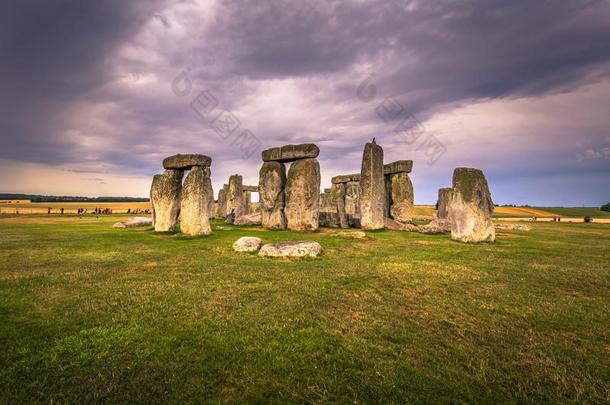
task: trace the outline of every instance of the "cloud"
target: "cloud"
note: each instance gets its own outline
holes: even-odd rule
[[[261,149],[287,143],[316,142],[321,148],[320,159],[325,182],[334,174],[359,171],[363,143],[375,136],[384,144],[387,159],[415,158],[420,178],[414,180],[426,199],[449,178],[453,165],[479,166],[499,176],[509,176],[512,171],[542,175],[554,171],[606,170],[606,166],[585,158],[590,150],[599,154],[607,133],[608,118],[600,118],[605,101],[596,89],[607,87],[610,64],[610,3],[603,1],[575,0],[552,2],[467,0],[463,1],[358,1],[290,2],[283,0],[253,1],[155,1],[132,3],[109,1],[86,5],[76,1],[15,1],[4,4],[0,19],[0,85],[3,91],[0,95],[0,159],[59,168],[66,171],[146,178],[161,170],[161,158],[178,152],[199,152],[213,156],[214,187],[222,185],[230,174],[243,173],[248,184],[256,184],[260,157],[244,159],[232,136],[224,140],[188,106],[199,91],[208,90],[242,122],[237,133],[247,128],[261,141]],[[393,97],[447,147],[447,153],[431,168],[422,154],[409,148],[394,131],[395,123],[384,123],[374,111],[386,97]],[[186,72],[192,85],[192,92],[182,97],[172,93],[172,82],[180,72]],[[364,101],[355,94],[358,87],[373,72],[376,97]],[[12,184],[0,174],[0,188]],[[518,139],[519,146],[506,144]]]

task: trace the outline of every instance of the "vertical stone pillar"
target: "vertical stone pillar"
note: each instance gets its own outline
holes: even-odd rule
[[[437,211],[437,219],[448,219],[448,208],[452,197],[452,193],[453,189],[451,188],[441,188],[438,190]]]
[[[233,219],[238,217],[244,215],[245,209],[243,194],[243,183],[242,176],[238,175],[232,175],[229,180],[227,196],[227,204],[226,208],[227,216],[232,215]]]
[[[210,199],[213,203],[213,192],[210,177],[210,170],[208,167],[194,166],[186,176],[183,187],[180,209],[180,227],[182,233],[193,236],[200,235],[207,235],[211,233],[211,229],[209,221],[210,211]]]
[[[286,182],[286,172],[284,164],[276,161],[264,162],[259,173],[259,203],[261,212],[262,226],[266,229],[270,229],[281,230],[286,229],[287,224],[284,211],[285,199],[285,194],[284,190]]]
[[[250,214],[251,212],[251,192],[249,191],[244,191],[244,215]]]
[[[359,182],[355,181],[351,181],[346,183],[345,194],[345,210],[348,221],[349,226],[356,227],[354,226],[359,226],[360,210],[359,204],[359,199],[360,187]]]
[[[391,189],[391,197],[390,216],[395,220],[404,223],[412,221],[414,213],[414,196],[412,183],[409,177],[409,174],[405,172],[401,172],[390,175]]]
[[[360,206],[361,218],[360,220],[362,229],[380,229],[384,227],[384,215],[385,193],[384,175],[383,154],[383,149],[379,146],[374,141],[365,145],[362,162],[360,182]]]
[[[319,164],[316,158],[305,158],[297,160],[291,164],[288,172],[285,191],[286,197],[285,211],[288,229],[298,231],[314,231],[318,229],[319,223],[320,181],[321,183]]]
[[[342,228],[349,228],[345,208],[345,183],[334,183],[331,187],[331,201],[334,209],[337,213],[338,217],[339,225]]]
[[[449,206],[448,213],[451,223],[451,236],[453,240],[464,242],[481,242],[486,241],[491,242],[495,240],[495,231],[492,217],[494,206],[485,176],[481,170],[470,168],[456,168],[453,175],[453,189]]]
[[[222,189],[219,193],[219,204],[220,208],[221,218],[226,218],[227,214],[227,207],[228,191],[229,187],[228,184],[223,184],[223,188]]]
[[[168,231],[175,231],[177,226],[180,209],[180,200],[181,198],[183,170],[168,169],[161,175],[155,175],[151,187],[150,198],[153,209],[154,224],[155,230],[159,232]]]

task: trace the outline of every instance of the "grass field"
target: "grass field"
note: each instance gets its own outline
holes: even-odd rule
[[[387,403],[396,402],[576,402],[607,403],[610,399],[610,225],[594,224],[532,223],[532,232],[501,232],[495,244],[468,245],[450,241],[448,236],[384,231],[368,233],[366,241],[332,237],[336,230],[305,234],[214,224],[214,235],[193,239],[175,234],[156,234],[149,229],[111,229],[118,217],[2,216],[0,224],[0,403],[108,403],[295,402]],[[307,260],[276,260],[232,252],[231,243],[243,235],[259,235],[267,242],[294,239],[316,239],[325,250],[320,258]]]

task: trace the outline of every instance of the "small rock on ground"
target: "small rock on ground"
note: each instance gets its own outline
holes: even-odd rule
[[[322,251],[320,244],[314,241],[289,241],[285,242],[282,242],[264,245],[259,252],[259,256],[266,257],[317,257]]]
[[[366,237],[366,233],[362,231],[341,231],[337,233],[334,235],[338,237],[351,238],[358,239],[362,239]]]
[[[151,218],[141,217],[135,217],[123,222],[118,222],[113,225],[114,228],[126,228],[140,226],[152,225],[152,220]]]
[[[233,250],[240,252],[255,252],[260,250],[263,244],[262,238],[254,237],[240,237],[233,245]]]

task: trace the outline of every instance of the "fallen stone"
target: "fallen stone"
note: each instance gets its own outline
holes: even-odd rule
[[[408,224],[402,223],[390,218],[384,218],[384,226],[386,229],[404,231],[414,232],[418,232],[419,230],[418,226],[412,224]]]
[[[492,218],[494,206],[485,176],[481,170],[470,168],[456,168],[453,175],[453,189],[451,201],[449,205],[448,214],[451,224],[451,236],[453,240],[464,242],[493,242],[495,238],[495,230]]]
[[[388,175],[398,173],[411,173],[413,165],[413,160],[400,160],[384,165],[384,174]]]
[[[316,159],[309,158],[307,159],[300,159],[291,164],[287,177],[285,191],[286,202],[284,211],[286,216],[287,224],[287,228],[294,231],[314,231],[318,229],[319,223],[319,200],[320,181],[321,181],[319,164]]]
[[[168,169],[161,175],[155,175],[151,186],[150,197],[153,215],[153,222],[156,232],[174,231],[177,227],[180,210],[180,204],[182,188],[182,184],[183,170],[178,170]]]
[[[314,241],[289,241],[264,245],[259,252],[259,256],[266,257],[318,257],[322,250],[320,244]]]
[[[320,149],[314,144],[304,144],[292,145],[293,144],[272,148],[262,151],[262,160],[265,162],[277,161],[278,162],[291,162],[299,159],[310,158],[315,158],[319,155]]]
[[[447,232],[446,229],[435,224],[426,224],[428,225],[423,225],[417,226],[417,230],[419,233],[428,234],[442,234]]]
[[[284,211],[285,201],[285,195],[286,173],[284,164],[279,162],[264,162],[259,172],[259,196],[262,224],[265,229],[276,230],[281,230],[286,229],[287,224]]]
[[[494,226],[496,230],[507,230],[526,231],[531,231],[531,226],[523,224],[505,224],[496,223]]]
[[[256,252],[260,250],[263,244],[262,238],[254,237],[240,237],[233,245],[233,250],[239,252]]]
[[[342,175],[336,176],[331,178],[331,183],[334,184],[342,183],[355,182],[359,182],[361,177],[361,173],[357,173],[355,174]]]
[[[180,208],[180,229],[183,234],[194,236],[201,235],[207,235],[211,233],[211,229],[209,221],[210,198],[213,193],[211,189],[210,175],[210,171],[209,167],[195,166],[188,173],[183,184]]]
[[[166,169],[184,170],[188,170],[195,166],[211,167],[211,157],[199,154],[178,154],[165,158],[163,161],[163,167]]]
[[[235,218],[234,222],[234,225],[261,225],[262,221],[262,215],[259,211],[254,213],[240,216]]]
[[[361,239],[366,238],[366,233],[362,231],[340,231],[333,235],[334,236],[348,238]]]
[[[384,181],[383,156],[383,149],[373,141],[365,145],[362,162],[360,185],[360,219],[362,229],[380,229],[384,227],[385,184]]]
[[[152,225],[152,218],[142,217],[133,217],[135,218],[130,218],[129,220],[122,222],[118,222],[113,225],[114,228],[126,228],[142,226]]]

